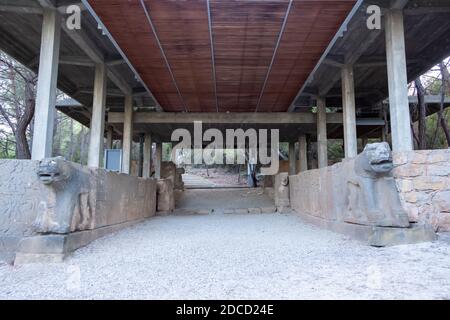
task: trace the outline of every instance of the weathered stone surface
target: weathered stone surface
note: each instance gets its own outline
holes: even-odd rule
[[[446,231],[450,230],[450,212],[440,212],[439,215],[438,226],[439,224],[439,230]]]
[[[442,162],[448,162],[449,160],[449,158],[450,150],[443,150],[445,151],[439,150],[433,150],[431,151],[430,151],[428,156],[427,163],[430,164]]]
[[[426,224],[427,225],[414,225],[410,228],[382,228],[378,227],[374,228],[369,236],[368,241],[369,245],[378,247],[382,247],[394,245],[413,244],[415,243],[435,241],[437,239],[436,235],[434,231],[430,225]]]
[[[236,214],[247,214],[249,213],[248,209],[242,208],[238,209],[235,209],[234,212]]]
[[[263,214],[267,214],[276,213],[277,210],[276,207],[262,207],[261,209],[261,213]]]
[[[261,208],[249,208],[248,211],[250,214],[260,214],[262,213]]]
[[[413,191],[411,192],[405,193],[404,192],[403,197],[405,201],[410,203],[425,202],[430,200],[430,196],[425,193]]]
[[[285,209],[290,207],[290,203],[289,182],[289,174],[284,172],[283,172],[276,175],[274,181],[274,196],[275,206],[279,209],[281,209],[277,211],[285,211],[287,210]]]
[[[407,152],[400,152],[402,153],[397,153],[392,155],[392,162],[394,165],[395,166],[399,166],[409,162],[409,157],[408,159],[409,153]]]
[[[444,191],[436,194],[433,198],[432,202],[436,209],[444,213],[450,213],[450,190],[446,191]]]
[[[186,171],[182,168],[177,168],[175,164],[172,162],[163,162],[161,168],[161,179],[170,179],[172,182],[175,190],[184,190],[184,183],[182,177],[182,176],[185,172]]]
[[[157,181],[157,211],[163,213],[168,213],[172,212],[175,208],[175,202],[173,182],[171,179],[162,179]]]
[[[426,172],[427,176],[449,176],[450,174],[450,166],[448,163],[447,165],[441,164],[433,164],[428,166]]]
[[[22,239],[31,239],[45,233],[50,236],[67,235],[83,231],[90,233],[100,230],[109,230],[105,227],[121,225],[134,221],[138,221],[155,215],[156,207],[156,181],[151,179],[142,179],[98,169],[87,168],[80,165],[68,162],[60,158],[52,158],[41,162],[33,161],[0,160],[0,172],[3,176],[0,180],[0,206],[3,212],[0,216],[0,252],[16,252]],[[44,253],[27,252],[31,255]]]
[[[414,188],[420,191],[432,190],[437,191],[446,189],[448,184],[448,178],[440,177],[435,177],[424,176],[420,177],[417,177],[413,182]]]
[[[428,159],[428,153],[427,151],[419,150],[420,151],[409,152],[411,159],[411,163],[416,164],[426,164]]]
[[[414,187],[413,186],[412,180],[406,179],[398,179],[397,181],[397,185],[400,192],[402,193],[406,193],[412,191],[413,191]]]
[[[409,219],[406,211],[402,208],[397,188],[390,172],[393,167],[391,153],[388,144],[368,144],[363,153],[353,159],[349,159],[333,166],[317,170],[312,170],[290,177],[290,196],[292,208],[299,213],[305,213],[325,220],[343,222],[360,225],[394,227],[409,227]]]
[[[411,221],[431,224],[436,231],[442,232],[450,230],[450,223],[448,223],[447,214],[450,203],[450,149],[444,150],[426,150],[406,152],[395,155],[394,158],[401,158],[407,160],[403,164],[396,167],[393,172],[401,195],[402,204],[408,214]],[[418,176],[412,176],[405,168],[411,167],[411,163],[415,166],[420,166],[425,174]]]
[[[393,162],[394,166],[397,166],[402,165],[408,163],[408,153],[406,152],[402,152],[404,153],[398,153],[393,155]]]
[[[420,176],[425,174],[424,168],[422,165],[418,164],[407,164],[397,168],[397,170],[398,174],[404,177],[415,177]]]

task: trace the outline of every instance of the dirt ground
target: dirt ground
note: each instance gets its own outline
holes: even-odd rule
[[[439,242],[384,248],[374,248],[334,233],[306,225],[297,216],[274,214],[244,215],[213,214],[204,216],[175,216],[154,218],[128,229],[98,240],[76,252],[62,264],[13,266],[0,266],[0,299],[233,299],[450,299],[450,246],[448,242]]]

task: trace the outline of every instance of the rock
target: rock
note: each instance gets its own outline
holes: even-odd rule
[[[441,212],[449,213],[450,211],[450,190],[448,191],[440,192],[435,195],[432,202],[435,208]]]
[[[439,216],[438,231],[439,232],[446,232],[450,231],[450,212],[441,212]]]
[[[415,192],[410,192],[403,194],[403,197],[406,202],[412,203],[423,202],[421,203],[426,202],[430,199],[430,196],[427,194],[423,192],[417,192],[413,191]]]
[[[446,176],[450,175],[450,164],[438,165],[432,164],[427,167],[427,176]]]
[[[398,153],[395,153],[393,156],[393,163],[395,166],[399,166],[407,163],[408,161],[408,153],[406,152],[402,152]]]
[[[397,182],[397,185],[400,192],[403,193],[409,192],[413,190],[413,185],[412,180],[403,179],[399,179],[395,182]]]
[[[175,209],[175,205],[174,190],[173,183],[171,179],[162,179],[157,181],[157,211],[166,213],[171,212]]]
[[[446,151],[448,152],[443,152],[440,150],[436,151],[434,151],[429,154],[427,161],[428,163],[432,163],[445,162],[448,160],[448,156],[450,152],[450,150]]]
[[[430,151],[417,151],[413,153],[411,159],[412,157],[411,162],[415,164],[426,164],[429,152]]]
[[[413,181],[414,188],[420,191],[431,190],[437,191],[446,189],[447,187],[448,179],[444,178],[436,177],[418,177]]]
[[[405,164],[394,169],[394,175],[397,177],[415,177],[420,176],[424,174],[424,166],[419,164]]]

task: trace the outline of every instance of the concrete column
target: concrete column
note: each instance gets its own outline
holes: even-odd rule
[[[94,90],[93,99],[92,114],[90,132],[90,138],[88,158],[88,166],[97,168],[101,167],[104,149],[104,138],[105,116],[106,90],[107,79],[106,72],[106,68],[105,64],[97,64],[95,70]]]
[[[122,145],[123,154],[122,167],[122,173],[129,174],[131,173],[131,159],[132,153],[133,131],[133,100],[132,96],[128,95],[125,97],[124,120],[124,125]]]
[[[317,115],[317,138],[318,168],[328,167],[328,162],[327,130],[326,107],[326,103],[325,98],[321,97],[317,97],[317,106],[318,110]]]
[[[353,65],[344,65],[341,72],[342,78],[342,94],[343,116],[344,137],[344,141],[345,157],[350,158],[356,157],[358,153],[358,149],[356,125],[355,95],[354,84]]]
[[[300,135],[299,140],[298,147],[299,145],[299,152],[300,166],[298,172],[303,172],[308,170],[308,164],[307,157],[308,159],[307,152],[308,154],[307,146],[307,142],[306,135]]]
[[[407,76],[403,17],[402,10],[393,9],[387,11],[385,20],[386,22],[386,45],[388,77],[389,93],[389,100],[391,120],[391,130],[393,150],[398,152],[403,151],[408,151],[413,150],[413,143],[410,124],[410,119],[407,82]]]
[[[106,148],[109,149],[113,149],[113,127],[111,126],[109,126],[107,132],[107,137]]]
[[[151,174],[152,151],[152,137],[150,133],[145,134],[144,145],[144,151],[143,172],[143,178],[150,178]]]
[[[162,156],[162,144],[163,143],[160,142],[156,143],[155,158],[155,178],[157,179],[161,179],[161,174]]]
[[[295,143],[293,142],[289,142],[289,175],[296,175],[296,158],[295,147]]]
[[[140,134],[139,139],[139,150],[138,169],[138,177],[143,177],[143,173],[144,157],[144,134]]]
[[[59,14],[56,10],[44,9],[41,42],[39,69],[36,100],[32,150],[32,160],[39,160],[52,156],[53,134],[55,107],[59,58],[61,27],[60,28],[61,19]]]

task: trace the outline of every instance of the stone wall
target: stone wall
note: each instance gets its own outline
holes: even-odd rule
[[[51,170],[37,161],[0,160],[0,259],[10,261],[18,251],[23,262],[30,256],[36,257],[42,254],[63,257],[68,253],[101,236],[152,216],[156,215],[156,180],[139,178],[98,169],[89,168],[59,159],[47,162],[54,166]],[[46,174],[46,170],[52,172],[56,167],[59,171],[57,175]]]
[[[411,222],[426,222],[431,224],[437,232],[450,231],[450,149],[446,150],[430,150],[396,153],[393,158],[395,167],[393,171],[403,205],[409,216]]]
[[[7,160],[0,160],[0,260],[11,260],[23,236],[29,236],[33,234],[33,224],[36,219],[41,199],[46,198],[46,192],[37,178],[36,172],[39,162],[35,161]]]
[[[436,236],[427,219],[416,219],[411,221],[402,201],[394,175],[393,157],[389,145],[385,143],[367,145],[364,152],[352,159],[346,159],[339,163],[325,168],[304,172],[289,177],[289,187],[291,208],[307,221],[322,227],[346,234],[357,239],[365,241],[374,246],[380,246],[427,241],[433,240]],[[431,193],[430,197],[437,196],[445,203],[446,193],[448,189],[448,176],[419,178],[423,171],[422,164],[417,170],[417,180],[407,178],[405,184],[410,183],[422,191]],[[439,159],[442,171],[448,170],[448,162],[441,154],[435,162]],[[410,168],[404,168],[405,174],[411,175]],[[401,168],[395,168],[397,180]],[[400,157],[395,156],[398,162]],[[432,169],[437,171],[438,167]],[[406,166],[407,161],[403,161]]]

